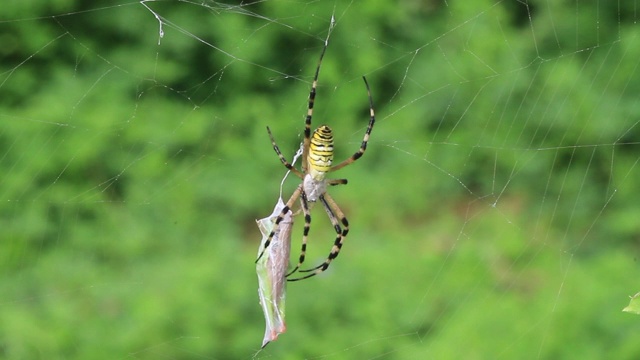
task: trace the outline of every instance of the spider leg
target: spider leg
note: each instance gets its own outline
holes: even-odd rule
[[[343,161],[337,165],[331,167],[330,171],[335,171],[340,169],[356,161],[365,153],[371,132],[374,126],[375,122],[374,106],[369,86],[366,77],[362,76],[367,90],[370,108],[370,120],[364,135],[363,140],[359,149],[349,158]]]
[[[299,262],[292,271],[285,275],[286,278],[291,275],[297,271],[305,260],[306,253],[306,249],[308,238],[308,234],[310,229],[311,219],[310,211],[306,194],[303,189],[300,196],[301,207],[304,214],[304,225],[302,243],[301,248],[301,252],[299,258]]]
[[[330,179],[326,182],[331,186],[341,185],[345,185],[349,182],[348,181],[347,179]]]
[[[311,273],[302,277],[293,279],[286,279],[289,281],[297,281],[309,278],[327,270],[331,262],[338,256],[346,236],[349,230],[349,225],[347,220],[342,211],[329,194],[326,193],[319,197],[336,231],[336,237],[330,253],[326,260],[321,264],[312,268],[304,270],[298,270],[301,272],[311,272]]]
[[[276,143],[274,138],[271,132],[269,127],[267,125],[267,131],[272,144],[274,150],[280,159],[284,166],[292,172],[297,176],[302,179],[304,178],[304,175],[291,164],[286,159],[282,154],[279,148]]]
[[[299,185],[285,205],[275,220],[274,226],[267,239],[265,242],[264,247],[262,251],[258,257],[255,262],[257,263],[264,254],[266,250],[269,246],[273,238],[278,230],[280,222],[284,219],[284,217],[290,210],[294,203],[303,191],[302,186],[303,185]]]
[[[307,114],[305,119],[304,140],[303,142],[302,167],[303,172],[306,173],[308,165],[306,164],[309,151],[311,140],[311,127],[312,117],[316,94],[317,83],[322,61],[326,50],[328,45],[328,37],[324,44],[324,46],[319,59],[312,84],[308,100],[308,109]]]

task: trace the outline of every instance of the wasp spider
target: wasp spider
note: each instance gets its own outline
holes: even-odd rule
[[[363,78],[368,96],[370,112],[370,119],[360,147],[352,156],[336,165],[332,165],[333,161],[333,134],[330,126],[322,125],[311,134],[310,130],[318,77],[323,57],[329,41],[325,42],[316,70],[309,96],[308,110],[305,120],[304,138],[302,146],[302,161],[301,170],[297,169],[285,159],[278,147],[269,128],[267,129],[273,148],[283,164],[288,169],[301,179],[302,183],[297,187],[276,219],[275,224],[265,243],[264,248],[258,258],[262,256],[276,233],[279,225],[294,204],[299,198],[304,216],[304,226],[301,250],[298,263],[293,270],[285,276],[288,277],[297,271],[309,274],[293,279],[289,278],[288,281],[298,281],[314,276],[326,270],[339,253],[349,229],[349,224],[343,212],[330,195],[326,191],[328,186],[348,184],[346,179],[325,179],[327,173],[338,170],[356,161],[365,153],[368,141],[375,122],[373,102],[369,86],[365,76]],[[306,270],[299,270],[305,259],[307,241],[311,220],[310,207],[309,203],[315,203],[317,200],[322,204],[336,232],[336,237],[330,252],[325,261],[319,265]]]

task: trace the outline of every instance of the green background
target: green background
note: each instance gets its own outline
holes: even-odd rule
[[[239,6],[220,3],[158,2],[138,3],[59,1],[6,2],[0,20],[0,359],[233,359],[238,358],[465,359],[637,359],[640,355],[640,317],[620,312],[640,286],[638,280],[639,220],[640,38],[636,1],[491,1],[307,2],[272,0]],[[368,103],[361,75],[367,75],[376,105],[377,122],[365,157],[334,175],[350,179],[348,185],[329,189],[350,220],[351,230],[340,256],[323,275],[287,286],[287,332],[259,353],[265,323],[258,302],[254,261],[261,236],[254,221],[271,213],[285,169],[272,151],[265,128],[268,124],[289,159],[300,140],[310,83],[333,13],[336,21],[320,76],[314,122],[334,128],[338,161],[357,150],[368,121]],[[335,234],[322,210],[315,208],[309,244],[308,264],[319,263],[328,253]],[[298,218],[291,252],[297,257],[302,229]],[[296,180],[286,182],[284,198],[294,191]]]

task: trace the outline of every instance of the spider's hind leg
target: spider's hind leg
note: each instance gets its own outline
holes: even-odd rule
[[[303,189],[300,196],[301,208],[304,215],[304,223],[303,236],[302,241],[301,250],[298,263],[293,270],[289,272],[286,276],[287,277],[298,271],[300,267],[303,263],[305,259],[306,253],[306,249],[308,237],[309,229],[310,231],[311,218],[308,200],[306,194]]]
[[[267,239],[264,244],[264,247],[255,262],[257,263],[262,257],[269,246],[276,233],[278,230],[280,224],[295,202],[302,192],[302,185],[300,185],[294,192],[281,211],[278,215],[275,220],[274,226]]]
[[[349,224],[344,214],[329,194],[326,193],[319,198],[325,209],[336,232],[336,238],[329,255],[323,263],[313,268],[303,270],[299,270],[299,272],[311,272],[310,274],[294,279],[286,279],[289,281],[297,281],[309,278],[327,270],[331,262],[339,255],[344,239],[348,233],[349,229]]]

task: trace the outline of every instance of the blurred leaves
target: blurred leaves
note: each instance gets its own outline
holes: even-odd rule
[[[335,176],[349,178],[349,186],[330,189],[352,224],[343,252],[326,275],[288,287],[288,332],[258,356],[295,359],[325,356],[356,358],[516,358],[529,353],[544,358],[636,358],[640,350],[633,334],[639,329],[611,305],[637,287],[638,207],[638,111],[640,41],[634,9],[627,3],[401,1],[395,4],[270,1],[236,5],[212,2],[152,1],[145,3],[163,19],[163,38],[155,15],[135,1],[101,4],[67,0],[54,2],[6,3],[0,24],[0,229],[0,303],[0,358],[137,358],[250,357],[258,346],[263,327],[253,270],[258,234],[254,220],[269,212],[285,170],[273,152],[264,127],[269,124],[285,156],[290,157],[300,143],[310,84],[332,13],[337,22],[321,71],[313,124],[329,123],[336,131],[336,157],[347,158],[358,148],[369,116],[362,74],[370,81],[378,120],[364,158]],[[334,234],[328,220],[315,208],[309,251],[309,261],[326,257]],[[295,226],[293,248],[297,253],[301,228]],[[297,183],[285,183],[285,199]],[[464,336],[466,346],[453,347]]]

